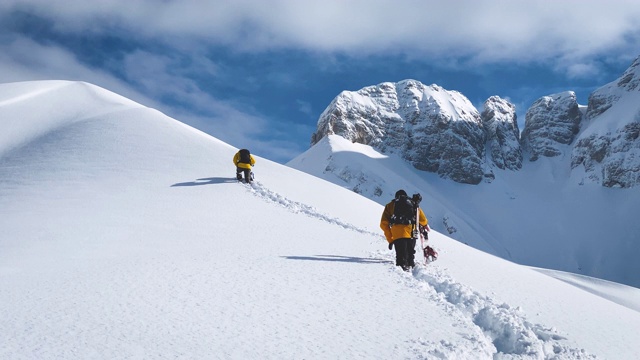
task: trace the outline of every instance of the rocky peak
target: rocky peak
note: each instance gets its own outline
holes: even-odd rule
[[[568,91],[543,97],[537,100],[528,110],[525,116],[525,126],[521,138],[521,144],[524,152],[528,154],[530,161],[535,161],[541,156],[549,157],[560,156],[563,152],[563,146],[571,144],[580,130],[580,123],[582,116],[577,102],[575,92]]]
[[[582,181],[595,182],[607,187],[617,187],[626,188],[640,185],[640,57],[638,57],[624,73],[620,78],[594,91],[589,98],[588,108],[586,113],[588,127],[582,132],[577,140],[572,152],[572,169],[583,170],[585,175]]]
[[[382,153],[398,155],[412,164],[417,169],[436,173],[443,177],[462,183],[475,184],[494,177],[492,168],[507,170],[519,170],[524,166],[523,157],[533,162],[540,158],[571,154],[572,177],[582,168],[585,174],[580,182],[591,181],[610,187],[632,187],[640,184],[640,57],[638,57],[620,78],[591,93],[586,111],[578,105],[575,92],[569,91],[541,97],[526,112],[524,131],[519,135],[514,105],[496,96],[487,99],[481,115],[463,94],[434,85],[427,86],[416,80],[406,80],[395,83],[387,82],[367,87],[355,92],[345,91],[335,98],[319,118],[317,129],[311,140],[312,146],[326,135],[337,134],[350,141],[370,145]]]
[[[519,143],[520,139],[520,135],[517,123],[516,109],[514,105],[506,100],[496,96],[491,96],[484,104],[484,108],[481,117],[486,136],[486,151],[492,162],[495,166],[501,169],[518,170],[522,167],[522,151]]]
[[[618,87],[627,91],[640,91],[640,57],[639,55],[630,66],[624,73],[616,82]]]
[[[441,176],[462,183],[478,184],[483,178],[484,136],[482,123],[479,113],[466,97],[455,91],[449,91],[437,85],[427,86],[416,80],[405,80],[397,83],[385,83],[364,88],[355,92],[343,91],[327,108],[319,118],[317,130],[312,136],[311,145],[315,144],[323,137],[330,134],[337,134],[351,141],[372,146],[384,153],[397,153],[418,169],[437,173]]]
[[[620,78],[598,89],[591,94],[588,101],[588,106],[586,114],[587,119],[592,119],[605,112],[619,100],[626,93],[640,91],[640,57],[637,57],[631,65],[623,74]]]

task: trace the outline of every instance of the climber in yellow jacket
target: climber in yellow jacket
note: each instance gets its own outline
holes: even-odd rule
[[[253,180],[253,174],[251,170],[255,164],[255,160],[247,149],[241,149],[234,155],[233,162],[236,167],[236,177],[238,181],[243,181],[242,174],[244,172],[244,179],[246,183],[251,183]]]
[[[419,205],[421,198],[420,194],[415,194],[413,198],[409,198],[404,190],[398,190],[395,195],[395,199],[390,202],[386,205],[380,221],[380,225],[389,244],[389,249],[395,246],[396,258],[396,265],[406,271],[415,266],[415,246],[418,235],[418,231],[428,231],[428,221]],[[416,224],[416,214],[419,218]]]

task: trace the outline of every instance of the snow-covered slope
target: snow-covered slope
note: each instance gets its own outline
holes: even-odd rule
[[[323,139],[313,147],[288,163],[288,165],[337,184],[383,204],[391,200],[396,190],[402,188],[409,192],[419,192],[424,197],[423,206],[433,228],[479,249],[522,264],[584,274],[640,287],[640,244],[636,241],[640,230],[640,224],[633,215],[640,213],[640,192],[596,186],[583,186],[565,182],[568,176],[570,156],[550,158],[543,157],[519,172],[504,172],[492,182],[471,186],[442,179],[435,174],[418,171],[397,156],[381,154],[369,146],[353,143],[337,135],[331,135]]]
[[[328,359],[343,358],[490,359],[494,358],[633,359],[640,357],[640,294],[638,289],[569,274],[521,266],[484,253],[432,231],[431,242],[442,254],[437,262],[409,273],[396,270],[377,225],[383,206],[339,186],[257,156],[255,185],[237,184],[231,159],[237,149],[157,112],[86,83],[51,81],[0,85],[0,335],[0,359],[121,358]],[[388,161],[367,149],[344,148],[360,160]]]
[[[542,97],[528,109],[523,134],[518,135],[514,105],[496,96],[487,100],[481,114],[459,93],[445,90],[435,85],[427,87],[414,80],[381,84],[339,94],[318,119],[318,131],[312,135],[312,149],[290,161],[288,165],[338,184],[384,205],[398,188],[409,187],[421,192],[428,198],[434,228],[472,246],[519,263],[584,274],[640,287],[640,245],[637,241],[640,225],[636,220],[640,207],[640,151],[640,56],[619,79],[600,88],[591,95],[588,106],[579,105],[574,92],[569,91]],[[361,152],[377,154],[373,157],[352,155]],[[453,184],[451,180],[473,186]],[[348,140],[341,142],[334,134]],[[435,166],[421,166],[425,161]]]

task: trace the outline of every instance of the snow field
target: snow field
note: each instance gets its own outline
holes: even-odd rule
[[[21,141],[0,146],[0,359],[110,358],[129,359],[193,358],[330,359],[344,358],[397,359],[531,359],[597,358],[635,359],[640,356],[634,345],[640,342],[640,316],[636,292],[618,284],[579,281],[564,273],[562,279],[488,255],[432,231],[430,242],[441,253],[437,262],[408,274],[396,268],[378,225],[383,206],[338,186],[257,156],[256,183],[252,186],[236,183],[232,158],[237,149],[150,109],[135,106],[104,90],[86,84],[38,82],[20,85],[14,100],[10,84],[1,86],[0,126],[20,118]],[[43,132],[47,119],[26,110],[40,106],[57,107],[57,115]],[[74,102],[59,102],[85,94],[91,113],[85,117]]]
[[[417,341],[421,345],[413,347],[414,352],[422,356],[446,359],[453,358],[491,358],[503,359],[520,358],[543,359],[556,357],[566,359],[596,359],[583,349],[572,349],[561,341],[566,339],[558,334],[556,329],[530,323],[521,308],[513,308],[506,303],[496,304],[492,298],[479,294],[468,287],[455,281],[443,270],[432,263],[428,265],[421,264],[413,270],[413,279],[407,279],[405,286],[416,287],[429,298],[445,308],[467,328],[476,326],[478,331],[469,347],[475,349],[470,355],[467,348],[464,352],[447,342],[436,344],[425,341]],[[295,213],[299,213],[364,234],[377,235],[354,227],[320,213],[315,209],[302,204],[293,202],[278,194],[271,192],[258,182],[248,186],[250,191],[268,201],[276,203]],[[387,258],[389,264],[394,264],[394,258],[385,253],[372,254],[372,258]],[[396,266],[392,268],[400,277],[405,275]],[[384,237],[378,235],[380,242],[384,241]]]

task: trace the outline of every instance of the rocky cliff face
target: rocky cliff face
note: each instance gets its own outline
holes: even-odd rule
[[[312,145],[328,134],[337,134],[351,141],[373,146],[385,153],[397,153],[412,164],[418,169],[432,172],[461,183],[478,184],[483,178],[485,136],[482,121],[478,112],[468,99],[458,92],[446,90],[436,85],[427,86],[415,80],[407,80],[396,83],[384,83],[362,89],[356,92],[342,92],[323,113],[318,122],[318,130],[313,135],[311,141]]]
[[[624,73],[620,78],[600,88],[590,95],[588,102],[588,107],[586,115],[587,119],[593,119],[602,114],[616,104],[620,99],[633,93],[638,93],[640,90],[640,57],[638,57]]]
[[[571,167],[575,172],[583,170],[585,175],[581,182],[590,181],[609,187],[632,187],[640,184],[640,56],[619,79],[595,91],[590,97],[586,110],[578,104],[575,93],[570,91],[546,96],[539,99],[528,109],[522,134],[518,131],[514,105],[496,95],[485,102],[482,114],[459,92],[446,90],[436,85],[427,86],[415,80],[410,80],[367,87],[355,92],[345,91],[335,98],[319,118],[317,130],[312,136],[311,146],[330,133],[339,135],[351,141],[372,146],[383,153],[399,155],[418,169],[435,173],[460,183],[475,184],[494,178],[494,169],[516,171],[524,167],[523,158],[530,162],[540,158],[571,154]]]
[[[537,160],[540,156],[551,157],[557,156],[563,153],[562,149],[567,145],[571,144],[580,130],[580,123],[582,116],[574,92],[566,92],[542,97],[533,104],[526,113],[525,127],[522,133],[521,142],[523,150],[528,156],[531,161]]]
[[[595,182],[607,187],[631,188],[640,184],[640,122],[628,124],[612,133],[601,135],[592,134],[578,140],[572,154],[572,168],[583,166],[586,176],[583,181]]]
[[[523,158],[520,143],[520,134],[517,124],[516,108],[513,104],[497,96],[491,96],[484,104],[484,108],[481,117],[486,137],[486,151],[493,164],[500,169],[519,170],[522,166],[522,162]]]
[[[589,99],[585,122],[587,126],[576,141],[572,154],[571,166],[574,171],[583,170],[585,175],[583,181],[595,182],[607,187],[616,187],[627,188],[640,185],[640,57],[638,57],[619,79],[606,85],[592,93]]]

